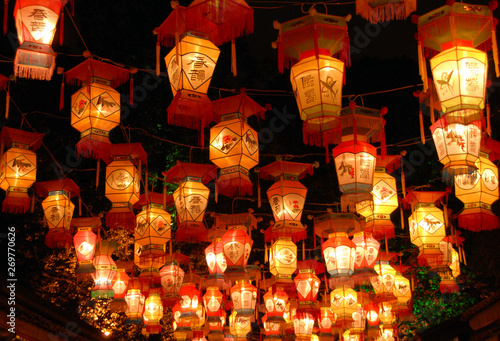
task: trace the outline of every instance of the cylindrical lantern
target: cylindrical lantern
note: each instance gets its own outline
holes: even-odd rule
[[[96,158],[106,157],[107,151],[111,145],[108,133],[120,123],[120,110],[121,104],[120,93],[114,89],[129,80],[130,71],[115,65],[92,59],[88,59],[64,73],[64,82],[69,85],[76,85],[82,87],[71,96],[71,125],[82,134],[76,146],[76,153],[82,156]]]
[[[344,285],[340,285],[331,291],[330,295],[331,309],[336,315],[337,319],[336,325],[341,326],[347,326],[347,324],[354,321],[353,317],[353,313],[357,310],[357,293],[353,289],[348,286]]]
[[[322,244],[322,251],[325,261],[325,265],[328,272],[332,277],[352,276],[354,270],[356,253],[356,245],[347,237],[347,233],[343,232],[339,232],[331,234],[329,239]]]
[[[0,133],[0,139],[3,147],[0,151],[2,155],[0,162],[0,186],[6,193],[6,197],[2,204],[2,211],[9,213],[25,213],[30,206],[31,199],[28,195],[28,189],[35,183],[36,179],[37,158],[35,152],[41,145],[44,134],[37,133],[33,133],[7,127],[3,127]]]
[[[253,243],[253,241],[247,233],[244,225],[231,226],[221,237],[221,240],[223,248],[223,253],[226,259],[227,265],[225,272],[227,274],[235,273],[236,274],[243,274],[248,261]]]
[[[94,280],[95,285],[91,293],[92,298],[102,299],[109,298],[113,298],[114,292],[111,286],[111,282],[116,273],[117,268],[115,263],[111,256],[117,247],[117,243],[104,240],[101,240],[96,248],[96,251],[93,263],[95,268],[95,272],[92,276]]]
[[[368,280],[371,276],[375,274],[374,266],[379,254],[380,244],[376,239],[372,237],[371,233],[362,231],[355,234],[352,241],[356,246],[356,250],[354,264],[354,271],[352,276],[355,281],[361,283]]]
[[[314,319],[313,315],[307,312],[298,312],[294,318],[294,332],[297,340],[310,340],[313,331],[314,323]]]
[[[14,63],[14,73],[15,77],[43,80],[50,80],[52,76],[55,66],[56,53],[52,49],[51,45],[56,31],[56,26],[61,10],[66,3],[66,0],[16,0],[14,11],[14,15],[19,42],[20,46],[17,48]]]
[[[124,298],[127,304],[126,313],[125,311],[127,317],[126,322],[128,324],[138,324],[142,323],[142,315],[144,308],[145,298],[140,289],[141,285],[138,279],[133,279],[130,283],[129,288]]]
[[[275,276],[276,280],[281,281],[281,282],[286,281],[291,282],[292,278],[292,274],[296,271],[297,267],[297,246],[293,242],[291,237],[279,237],[274,243],[271,248],[270,252],[269,263],[270,272]]]
[[[263,296],[264,304],[265,305],[268,317],[268,321],[274,321],[276,322],[285,321],[283,315],[284,315],[286,306],[288,302],[289,296],[281,288],[277,288],[273,294],[273,288],[269,288],[268,292]]]
[[[94,253],[97,240],[97,236],[94,232],[101,227],[101,219],[98,217],[87,217],[83,218],[73,218],[72,223],[78,230],[73,239],[75,250],[78,260],[78,267],[76,271],[77,274],[89,274],[95,271],[93,264]]]
[[[237,280],[235,285],[230,289],[232,302],[234,310],[238,315],[245,316],[253,316],[255,308],[257,299],[257,288],[251,284],[249,280],[240,279],[242,280]]]
[[[393,293],[395,281],[396,270],[390,265],[389,261],[383,259],[390,259],[391,256],[388,257],[383,257],[375,264],[374,268],[377,273],[377,275],[370,277],[371,283],[376,295],[374,299],[375,303],[383,304],[387,302],[392,305],[397,305],[397,299]],[[385,256],[386,254],[382,252],[381,256]]]
[[[153,334],[159,334],[162,328],[159,322],[163,316],[163,307],[161,299],[159,293],[150,293],[148,297],[145,302],[144,314],[144,318],[147,319],[148,323],[146,329],[148,333]]]

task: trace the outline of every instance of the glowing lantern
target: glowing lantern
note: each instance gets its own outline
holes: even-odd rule
[[[252,195],[252,183],[249,178],[249,170],[259,163],[258,137],[258,133],[247,124],[247,118],[252,115],[264,116],[265,109],[259,105],[246,95],[243,88],[240,95],[233,96],[217,100],[213,102],[215,120],[218,124],[210,129],[210,160],[220,168],[220,174],[216,184],[219,193],[231,197],[248,195]]]
[[[394,286],[395,282],[396,270],[390,265],[389,261],[395,254],[381,253],[379,261],[377,261],[374,268],[377,273],[377,275],[370,277],[370,281],[376,295],[374,299],[374,302],[382,306],[387,303],[391,305],[397,305],[397,299],[393,293]]]
[[[230,289],[233,307],[235,313],[241,316],[253,316],[255,308],[257,299],[257,287],[253,286],[249,280],[241,279],[242,280],[237,280],[235,285]]]
[[[71,201],[72,197],[80,195],[80,189],[71,179],[60,179],[37,183],[36,188],[39,195],[45,198],[42,204],[45,219],[49,228],[49,231],[45,239],[45,244],[51,248],[66,248],[71,244],[72,238],[69,230],[75,206]]]
[[[141,246],[141,257],[161,257],[165,255],[165,244],[171,240],[171,231],[170,227],[171,223],[171,217],[169,213],[165,211],[163,195],[159,193],[149,192],[147,197],[142,194],[138,204],[142,206],[142,211],[136,216],[137,225],[134,232],[135,242]]]
[[[184,281],[181,288],[180,292],[181,300],[180,304],[181,306],[181,318],[196,318],[197,314],[198,305],[201,301],[201,293],[196,287],[200,282],[201,278],[195,274],[191,273],[184,277]]]
[[[350,337],[352,338],[354,336],[358,336],[360,340],[364,340],[365,333],[366,317],[362,306],[358,304],[358,306],[356,310],[352,315],[353,317],[353,321],[348,328]]]
[[[448,192],[443,192],[431,191],[427,192],[408,190],[407,196],[403,199],[403,203],[406,207],[411,206],[412,214],[409,218],[409,226],[411,242],[418,247],[420,251],[418,256],[419,264],[423,265],[427,263],[427,259],[432,259],[441,253],[439,249],[439,243],[445,236],[445,224],[443,211],[437,208],[435,204],[448,194]]]
[[[225,256],[222,242],[222,238],[214,238],[214,240],[205,250],[205,256],[209,271],[208,280],[209,281],[217,283],[217,279],[224,279],[224,273],[227,268],[227,261]]]
[[[182,311],[181,305],[178,303],[172,307],[172,314],[174,319],[173,323],[174,337],[175,340],[189,340],[193,338],[193,331],[191,327],[191,318],[181,318],[181,309]]]
[[[208,287],[204,296],[203,297],[203,302],[206,310],[206,314],[209,321],[214,321],[219,322],[221,314],[223,301],[223,295],[217,287]]]
[[[260,169],[260,175],[262,179],[275,180],[275,183],[267,190],[267,194],[276,223],[271,227],[270,232],[266,231],[266,241],[274,240],[281,236],[292,236],[294,242],[307,238],[307,232],[301,222],[302,213],[307,192],[307,188],[298,181],[307,175],[311,175],[315,165],[284,161],[276,161]]]
[[[381,324],[380,327],[380,333],[381,333],[379,341],[394,341],[394,329],[392,325],[393,324],[388,323],[386,324]]]
[[[92,276],[94,280],[95,285],[91,293],[92,298],[102,299],[105,298],[113,298],[114,292],[111,286],[111,282],[116,273],[117,268],[115,263],[111,256],[117,247],[117,243],[104,240],[101,240],[96,249],[95,257],[93,263],[95,268],[95,272]]]
[[[34,133],[24,131],[6,127],[3,127],[0,133],[1,144],[0,153],[2,157],[0,161],[0,186],[6,193],[6,197],[2,204],[2,211],[9,213],[24,213],[28,210],[31,201],[28,195],[28,189],[36,182],[36,173],[37,163],[35,151],[41,146],[44,134]]]
[[[224,339],[224,328],[226,321],[226,311],[221,309],[219,312],[220,317],[219,315],[217,318],[213,319],[208,318],[206,324],[208,327],[209,332],[208,333],[207,337],[209,341],[223,341]],[[208,313],[208,308],[207,310],[207,315]]]
[[[310,340],[312,333],[314,325],[314,318],[312,314],[305,312],[298,312],[294,318],[294,329],[296,340]]]
[[[333,341],[332,329],[336,322],[336,315],[331,309],[331,302],[325,302],[320,304],[320,312],[318,318],[319,334],[320,340],[325,341]],[[325,298],[326,300],[326,295]]]
[[[117,264],[117,271],[111,283],[112,288],[114,292],[113,300],[124,300],[125,296],[127,293],[127,289],[130,278],[127,274],[125,268],[119,268]]]
[[[280,328],[281,326],[279,322],[269,321],[268,320],[267,312],[262,318],[262,321],[265,332],[266,337],[265,340],[280,339],[281,341],[280,332]]]
[[[455,292],[459,292],[459,288],[455,280],[455,279],[460,273],[459,253],[453,248],[453,237],[447,236],[440,241],[439,246],[441,253],[436,258],[427,260],[430,266],[430,270],[438,273],[441,278],[440,286],[440,290],[442,293]]]
[[[316,275],[324,272],[324,264],[314,260],[303,260],[297,262],[298,273],[294,279],[295,286],[298,296],[299,303],[299,307],[309,306],[313,307],[315,304],[321,283],[321,281]]]
[[[361,283],[376,273],[374,267],[379,254],[380,247],[380,243],[376,239],[372,237],[371,233],[362,231],[355,234],[352,240],[356,247],[354,265],[354,271],[352,275],[353,279]]]
[[[75,250],[78,260],[78,267],[75,273],[80,274],[93,273],[95,270],[93,263],[97,236],[93,231],[101,226],[101,222],[99,217],[91,217],[87,218],[74,218],[71,223],[79,229],[73,238]]]
[[[357,293],[353,289],[346,285],[340,285],[331,291],[330,295],[331,309],[337,317],[336,326],[347,326],[347,324],[354,321],[353,317],[353,313],[357,310]]]
[[[120,108],[121,104],[120,93],[114,89],[129,80],[129,70],[107,63],[90,59],[88,59],[64,73],[64,83],[71,85],[76,85],[82,87],[71,96],[71,125],[82,134],[75,151],[80,155],[86,157],[99,158],[107,156],[107,151],[110,146],[109,132],[120,123]]]
[[[321,238],[328,238],[332,234],[338,232],[345,232],[350,236],[362,231],[362,222],[356,214],[352,213],[330,213],[314,218],[314,226],[315,234]]]
[[[263,296],[264,302],[266,309],[268,317],[268,321],[272,321],[276,322],[285,321],[284,318],[285,309],[287,305],[289,297],[281,288],[277,288],[273,294],[273,288],[269,288],[268,292]]]
[[[159,293],[150,293],[148,297],[145,302],[144,314],[144,318],[148,321],[146,329],[148,333],[153,334],[159,334],[162,328],[160,324],[160,321],[163,316],[163,307],[161,299]]]
[[[275,276],[276,280],[283,282],[291,282],[292,275],[297,268],[297,246],[293,242],[291,237],[279,237],[277,241],[272,245],[270,252],[269,262],[270,272]]]
[[[343,232],[339,232],[331,234],[329,239],[322,245],[322,251],[325,261],[325,265],[328,272],[331,276],[336,277],[349,276],[353,274],[355,264],[356,250],[356,245],[347,237],[347,233]]]
[[[14,16],[20,45],[16,51],[14,66],[14,75],[17,77],[44,80],[50,80],[52,76],[55,66],[56,53],[52,49],[51,45],[56,31],[56,26],[61,10],[66,3],[66,0],[17,0],[14,9]]]
[[[164,294],[163,298],[166,305],[169,306],[175,304],[180,297],[180,291],[184,278],[185,272],[180,268],[180,264],[189,262],[189,257],[177,253],[167,256],[168,259],[160,270],[161,283],[164,290]]]
[[[124,298],[127,304],[126,313],[125,311],[127,317],[126,322],[128,324],[138,324],[142,323],[142,314],[144,309],[145,299],[144,295],[141,292],[141,285],[138,279],[133,279],[130,283],[129,288]]]
[[[374,326],[379,326],[379,306],[374,302],[372,302],[364,306],[364,308],[366,319],[367,322],[369,327]]]
[[[143,292],[148,292],[147,288],[157,288],[161,286],[161,278],[159,270],[164,264],[162,258],[140,257],[141,246],[135,242],[134,247],[134,263],[140,270],[139,277],[143,286]]]
[[[193,242],[200,242],[206,240],[206,228],[203,222],[204,215],[208,202],[210,190],[204,185],[216,177],[217,170],[216,166],[212,165],[188,163],[183,163],[178,160],[176,166],[163,173],[167,182],[180,184],[173,194],[177,215],[177,230],[175,235],[176,241]]]
[[[327,147],[329,143],[336,143],[338,139],[339,118],[341,105],[342,89],[344,69],[344,60],[349,60],[348,52],[344,49],[348,45],[347,19],[343,17],[317,13],[314,9],[310,9],[309,15],[280,24],[276,22],[274,27],[280,31],[278,39],[274,44],[278,49],[278,61],[279,71],[282,72],[285,64],[285,59],[297,61],[291,69],[290,76],[293,89],[303,124],[303,131],[304,143],[320,146]],[[339,59],[331,57],[336,55]]]
[[[417,0],[388,1],[372,0],[356,0],[356,13],[373,24],[384,22],[396,19],[397,20],[405,20],[410,14],[416,10]]]
[[[226,259],[227,265],[225,272],[227,274],[233,273],[237,274],[241,274],[245,273],[245,268],[247,264],[253,243],[253,241],[250,236],[246,232],[246,227],[243,225],[237,225],[230,228],[222,235],[221,239],[223,247],[223,253]]]
[[[492,211],[492,204],[499,198],[498,179],[498,168],[492,161],[493,153],[486,153],[481,151],[478,159],[476,163],[477,170],[469,174],[461,174],[455,176],[455,196],[464,203],[464,210],[458,215],[458,223],[459,227],[472,231],[477,231],[495,229],[500,227],[499,218]]]
[[[234,336],[237,341],[243,340],[247,340],[246,336],[251,330],[251,316],[243,316],[237,315],[234,310],[229,317],[229,323],[231,332]]]
[[[399,317],[405,316],[409,315],[410,311],[409,306],[409,301],[411,300],[412,294],[410,284],[410,280],[404,276],[400,272],[396,272],[395,281],[393,292],[394,296],[397,298],[398,302],[397,312]]]

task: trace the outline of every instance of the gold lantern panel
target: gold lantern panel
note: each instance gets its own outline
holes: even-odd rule
[[[292,274],[296,271],[297,267],[297,246],[293,242],[291,237],[279,237],[274,243],[271,248],[270,253],[269,262],[270,272],[274,275],[276,280],[280,282],[292,282]]]
[[[42,206],[47,223],[49,225],[49,229],[56,229],[60,228],[64,229],[68,229],[70,225],[75,205],[71,201],[68,194],[64,191],[51,191],[46,199],[42,202]]]
[[[144,317],[148,322],[146,328],[147,332],[151,334],[156,334],[160,333],[162,328],[160,324],[160,320],[162,319],[163,315],[163,307],[161,299],[159,293],[150,293],[148,297],[145,301],[144,313]]]
[[[335,325],[339,327],[346,327],[350,323],[354,322],[353,314],[357,309],[357,293],[350,287],[345,285],[341,285],[332,290],[330,294],[331,310],[336,314],[337,318]]]
[[[234,310],[229,317],[229,325],[231,334],[238,340],[246,340],[247,334],[251,332],[251,316],[244,316],[238,315]]]
[[[409,304],[412,297],[412,293],[410,284],[410,280],[399,272],[396,272],[393,293],[396,298],[398,302],[397,312],[399,317],[405,316],[409,315],[410,311]]]

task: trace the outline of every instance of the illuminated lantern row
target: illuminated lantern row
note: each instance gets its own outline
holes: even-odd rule
[[[441,253],[439,249],[439,243],[445,236],[445,224],[443,211],[436,207],[437,203],[448,194],[448,192],[428,191],[427,192],[409,190],[406,196],[403,200],[403,204],[407,207],[411,206],[412,215],[408,218],[411,242],[418,247],[420,251],[418,257],[419,264],[423,265],[427,264],[427,260],[435,257]]]
[[[458,223],[459,227],[472,231],[477,231],[495,229],[500,228],[499,217],[492,212],[492,204],[499,198],[498,179],[498,167],[491,161],[495,161],[496,155],[500,149],[496,141],[486,138],[488,144],[492,145],[492,149],[483,147],[475,164],[478,169],[469,174],[461,174],[455,176],[455,196],[464,203],[464,208],[458,217]]]
[[[410,14],[416,10],[417,2],[416,0],[389,1],[367,0],[356,0],[356,13],[373,24],[393,20],[405,20]]]
[[[107,156],[110,145],[109,132],[120,124],[120,109],[121,105],[120,94],[115,88],[125,83],[130,78],[130,71],[126,69],[107,63],[91,59],[88,59],[63,74],[65,84],[82,87],[71,96],[71,126],[81,133],[80,141],[76,144],[76,151],[80,156],[98,159]]]
[[[213,102],[214,117],[217,124],[210,129],[210,160],[220,168],[220,173],[216,183],[218,193],[231,197],[237,196],[252,195],[252,189],[253,185],[249,178],[249,173],[250,169],[257,165],[259,161],[258,136],[257,132],[247,124],[247,118],[254,115],[264,118],[265,109],[247,96],[243,88],[240,94],[217,100]]]
[[[278,40],[274,44],[278,51],[278,66],[281,73],[290,61],[294,62],[290,75],[292,86],[303,124],[303,135],[304,143],[319,146],[327,147],[329,143],[338,143],[339,118],[342,101],[342,87],[344,79],[344,61],[349,58],[347,49],[348,43],[347,19],[343,17],[317,13],[315,9],[311,8],[309,15],[282,23],[275,23],[275,28],[279,30]],[[339,59],[331,57],[337,55]]]
[[[78,266],[76,270],[77,275],[80,274],[89,274],[94,272],[95,270],[93,263],[97,238],[96,232],[101,226],[101,221],[99,217],[88,217],[84,218],[72,218],[72,225],[77,227],[77,231],[73,238],[74,246],[78,261]]]
[[[133,205],[139,200],[141,183],[141,172],[142,164],[146,164],[147,160],[147,155],[140,143],[131,143],[127,144],[112,144],[109,150],[109,154],[102,159],[107,163],[106,172],[105,194],[112,204],[112,209],[106,213],[106,224],[111,228],[122,228],[132,231],[136,229],[136,218],[133,209]]]
[[[42,197],[46,197],[42,203],[45,219],[49,228],[49,231],[45,238],[45,244],[51,248],[67,248],[72,242],[72,236],[70,232],[70,226],[73,215],[75,205],[71,201],[71,197],[80,196],[80,188],[70,179],[60,179],[37,183],[36,185],[37,193]]]
[[[18,37],[20,45],[17,49],[14,62],[14,74],[16,77],[42,80],[50,80],[54,71],[56,55],[51,46],[56,31],[56,27],[62,8],[66,4],[67,0],[16,0],[14,11],[14,15]]]
[[[95,268],[95,272],[92,276],[94,280],[95,285],[91,293],[92,298],[103,299],[112,298],[114,294],[111,284],[112,280],[116,274],[117,268],[115,263],[111,256],[117,247],[117,243],[104,240],[102,240],[97,244],[95,255],[93,262]]]
[[[141,286],[140,282],[138,278],[135,278],[130,281],[127,292],[124,298],[126,302],[127,306],[125,313],[127,318],[126,319],[127,324],[142,324],[142,316],[144,308],[145,300],[144,296],[141,292]]]
[[[176,165],[167,171],[163,172],[167,182],[172,183],[178,183],[179,187],[173,192],[173,197],[177,213],[177,228],[175,236],[177,241],[192,242],[198,242],[205,241],[207,233],[205,225],[203,221],[205,211],[208,204],[208,198],[211,191],[204,185],[215,178],[217,173],[217,168],[213,165],[203,164],[185,163],[178,161]]]
[[[6,192],[6,196],[2,204],[2,211],[9,213],[25,213],[30,206],[31,200],[28,194],[28,189],[36,182],[36,173],[37,163],[35,151],[41,146],[43,138],[45,134],[29,132],[11,128],[3,127],[0,133],[1,144],[0,153],[2,157],[0,161],[0,187]]]

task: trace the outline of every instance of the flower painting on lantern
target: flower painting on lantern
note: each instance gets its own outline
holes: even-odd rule
[[[383,180],[381,180],[373,186],[373,189],[371,193],[379,200],[383,203],[387,202],[390,199],[395,195],[396,195],[396,191],[388,184]]]
[[[274,213],[275,217],[282,217],[284,213],[290,216],[294,221],[302,213],[302,209],[305,204],[305,198],[295,193],[290,193],[283,196],[278,194],[274,195],[270,198],[270,203]]]

